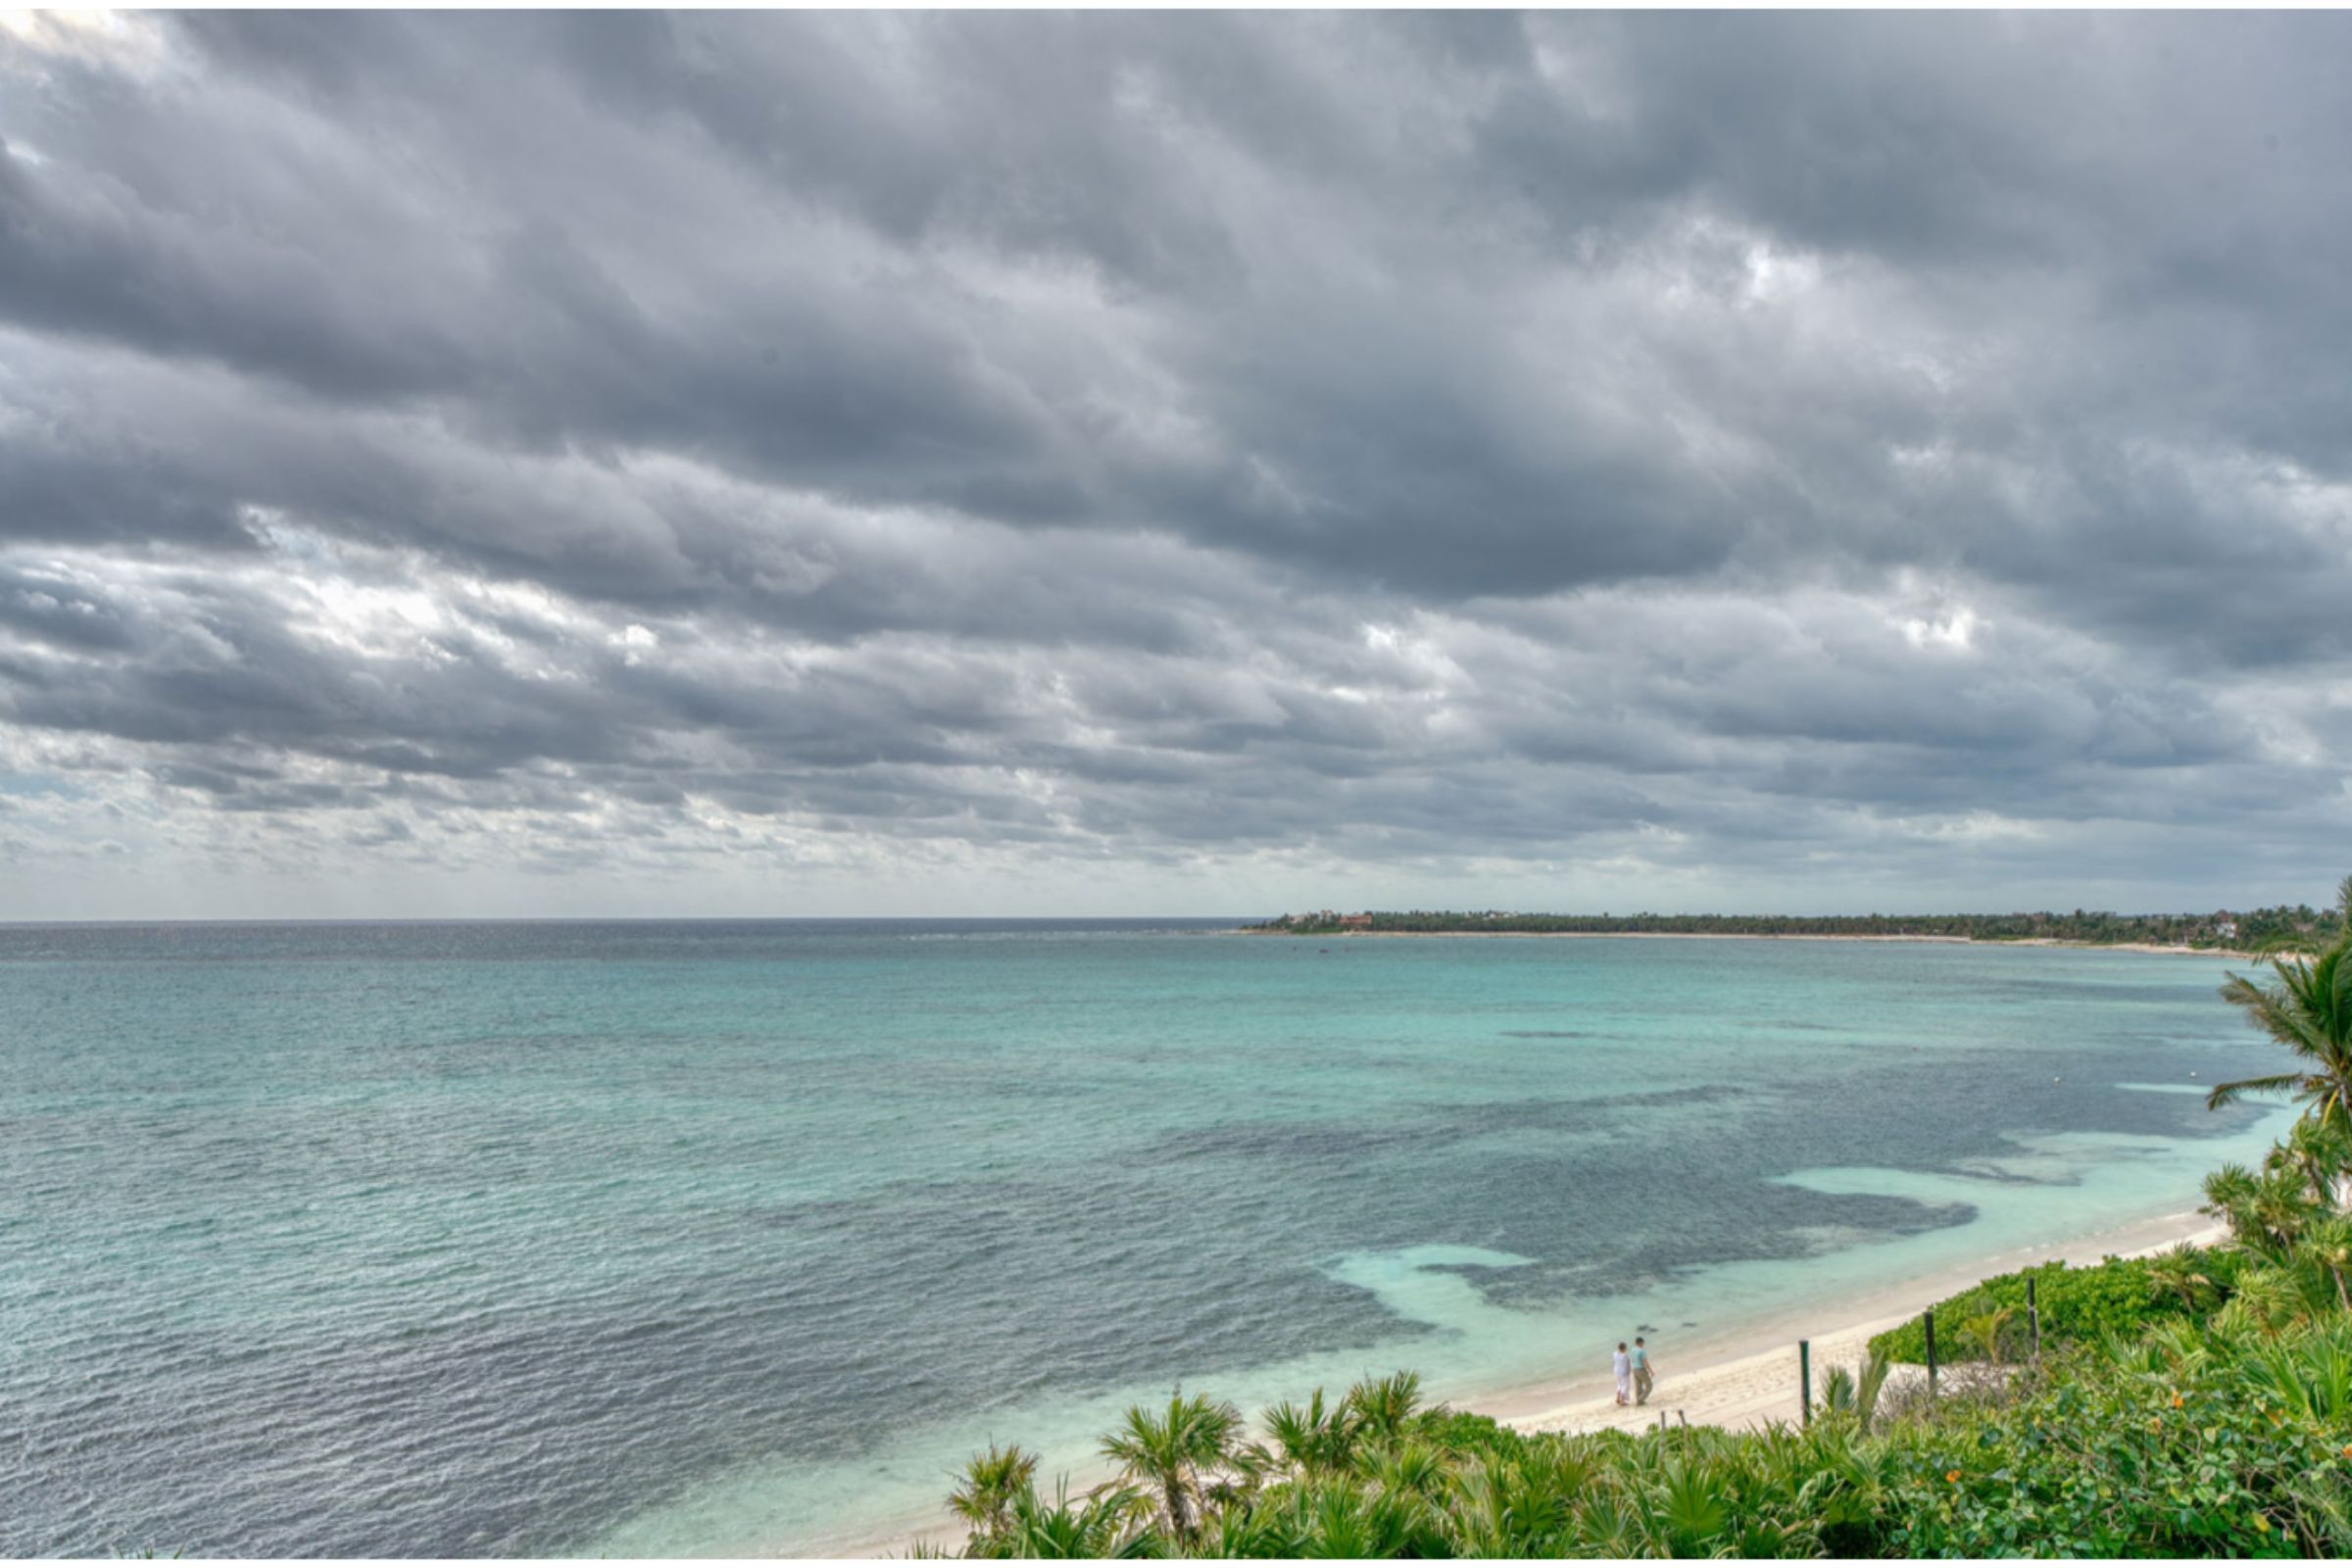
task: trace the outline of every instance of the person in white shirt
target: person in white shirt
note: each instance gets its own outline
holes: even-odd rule
[[[1615,1402],[1622,1407],[1631,1403],[1632,1388],[1632,1364],[1627,1346],[1620,1341],[1612,1357],[1612,1366],[1615,1382]]]

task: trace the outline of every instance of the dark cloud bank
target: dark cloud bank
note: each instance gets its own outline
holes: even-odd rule
[[[0,914],[1266,909],[1314,901],[1777,908],[2183,905],[2324,894],[2352,855],[2352,22],[2333,16],[237,16],[18,22],[0,48]]]

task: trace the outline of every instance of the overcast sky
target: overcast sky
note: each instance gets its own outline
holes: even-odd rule
[[[1251,913],[1321,905],[1697,909],[2190,908],[2328,896],[2352,853],[2352,28],[2344,16],[413,16],[243,14],[6,23],[0,66],[0,917],[672,913]]]

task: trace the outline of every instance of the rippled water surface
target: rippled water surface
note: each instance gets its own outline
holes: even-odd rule
[[[1165,923],[711,923],[0,928],[0,1555],[155,1548],[204,1554],[402,1555],[787,1550],[851,1541],[935,1499],[956,1455],[991,1435],[1045,1443],[1061,1465],[1119,1402],[1184,1381],[1242,1397],[1368,1367],[1423,1366],[1443,1393],[1578,1369],[1636,1316],[1699,1335],[1765,1304],[1830,1298],[1873,1277],[2190,1206],[2197,1173],[2265,1134],[2255,1111],[2208,1114],[2190,1089],[2270,1059],[2214,993],[2225,966],[2205,959],[1939,945],[1638,941],[1253,939]]]

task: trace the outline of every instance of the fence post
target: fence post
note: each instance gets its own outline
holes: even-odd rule
[[[1809,1427],[1811,1408],[1810,1382],[1810,1353],[1809,1341],[1800,1340],[1798,1347],[1800,1363],[1800,1403],[1801,1423]]]
[[[1926,1358],[1929,1393],[1931,1399],[1936,1396],[1937,1371],[1936,1348],[1935,1323],[1932,1308],[1923,1314]]]
[[[2041,1335],[2038,1315],[2035,1277],[2029,1271],[2026,1278],[2026,1292],[2033,1355],[2037,1364],[2041,1353]]]

